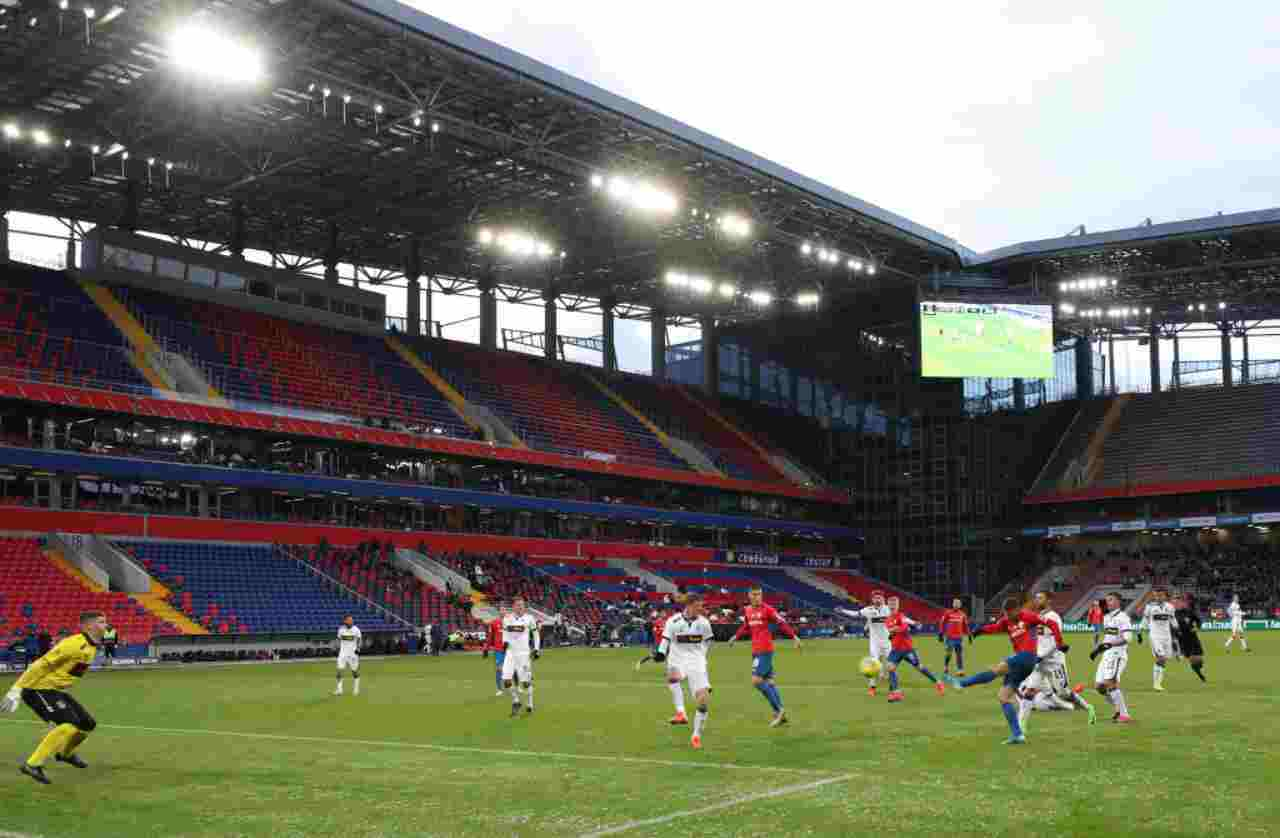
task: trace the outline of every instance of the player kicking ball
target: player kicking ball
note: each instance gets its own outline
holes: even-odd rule
[[[900,611],[900,600],[896,597],[890,597],[887,602],[891,614],[886,621],[886,626],[890,635],[892,648],[888,657],[887,667],[890,686],[889,703],[902,702],[904,695],[900,688],[897,670],[898,664],[904,661],[910,664],[934,684],[939,696],[945,692],[945,687],[928,668],[923,666],[914,647],[910,627],[920,625]]]
[[[668,683],[676,706],[677,718],[685,716],[682,682],[686,682],[697,706],[690,743],[693,749],[702,749],[702,734],[709,711],[708,702],[711,689],[707,664],[707,655],[714,636],[711,625],[703,613],[703,600],[700,594],[689,594],[682,612],[671,617],[664,627],[662,640],[654,654],[654,661],[667,663]]]
[[[739,638],[749,631],[752,639],[752,684],[767,700],[775,714],[769,726],[776,727],[787,724],[787,719],[780,694],[774,682],[775,671],[773,666],[774,644],[770,624],[775,622],[781,631],[792,639],[798,651],[801,647],[801,643],[795,631],[773,607],[764,603],[762,588],[756,587],[749,591],[749,605],[744,608],[742,625],[729,642],[730,647]]]
[[[1089,725],[1096,724],[1096,711],[1070,684],[1065,655],[1058,651],[1051,631],[1043,626],[1038,626],[1035,631],[1037,638],[1037,654],[1040,659],[1034,671],[1019,687],[1019,724],[1025,734],[1031,711],[1048,711],[1085,709]],[[1033,599],[1032,608],[1043,620],[1057,625],[1060,632],[1063,624],[1061,617],[1052,607],[1048,594],[1039,591]]]
[[[502,618],[502,636],[504,657],[502,667],[503,686],[509,691],[512,699],[511,714],[513,718],[519,715],[522,705],[520,694],[521,685],[525,687],[527,698],[526,712],[530,714],[534,711],[534,693],[532,667],[532,660],[540,657],[541,648],[540,631],[535,618],[527,612],[525,599],[518,597],[512,603],[512,611]]]
[[[1061,631],[1056,624],[1044,620],[1035,612],[1022,608],[1019,597],[1006,597],[1003,606],[1003,614],[996,622],[977,629],[974,634],[990,634],[1007,633],[1015,653],[989,669],[961,680],[946,674],[943,679],[951,686],[962,689],[1004,678],[998,696],[1002,712],[1009,726],[1011,734],[1004,744],[1025,744],[1026,739],[1021,727],[1015,702],[1018,686],[1032,674],[1040,659],[1037,653],[1037,636],[1031,631],[1034,626],[1046,626],[1052,633],[1057,651],[1065,654],[1070,648],[1063,643]]]
[[[344,618],[343,624],[338,629],[337,636],[339,647],[337,663],[337,684],[333,695],[338,696],[343,695],[343,669],[350,670],[352,682],[352,695],[360,695],[359,651],[362,639],[362,632],[354,623],[353,617],[349,615]]]
[[[872,592],[872,604],[857,611],[837,607],[836,612],[852,617],[862,618],[866,621],[865,629],[869,642],[869,657],[878,660],[882,665],[877,676],[868,676],[868,696],[876,697],[878,682],[886,677],[885,667],[891,648],[888,631],[885,624],[891,612],[886,604],[883,592],[876,590]]]

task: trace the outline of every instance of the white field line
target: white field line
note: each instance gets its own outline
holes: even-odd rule
[[[718,803],[694,809],[682,810],[659,817],[649,819],[628,821],[622,824],[583,834],[580,838],[600,838],[646,827],[662,825],[679,819],[703,815],[754,802],[812,790],[822,787],[851,780],[855,774],[845,774],[815,781],[787,786],[762,792],[740,795]]]
[[[819,776],[830,772],[776,766],[696,761],[681,761],[611,755],[580,754],[559,752],[488,748],[379,740],[318,737],[218,730],[166,728],[112,724],[98,724],[97,731],[114,730],[177,736],[196,735],[345,746],[352,745],[399,748],[447,753],[458,753],[529,758],[561,759],[684,768],[712,768]],[[44,726],[44,722],[21,719],[0,719],[1,722]]]

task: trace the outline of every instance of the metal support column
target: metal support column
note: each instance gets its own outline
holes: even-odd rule
[[[558,329],[557,308],[556,304],[557,294],[554,288],[548,288],[543,292],[544,310],[544,356],[549,359],[554,360],[558,358]]]
[[[616,300],[604,297],[601,301],[603,351],[602,366],[606,372],[616,372],[618,367],[616,350],[614,310],[616,306]]]
[[[1076,388],[1078,398],[1091,398],[1094,394],[1092,351],[1090,336],[1082,335],[1076,338],[1075,347],[1076,373]]]
[[[1015,410],[1021,411],[1026,409],[1026,392],[1025,379],[1019,378],[1013,379],[1013,402]]]
[[[1161,389],[1160,332],[1159,326],[1154,324],[1149,327],[1149,337],[1150,387],[1152,393],[1159,393]]]
[[[9,224],[7,218],[5,207],[0,207],[0,265],[6,264],[10,261],[9,252]]]
[[[197,509],[198,517],[202,518],[206,518],[210,517],[210,513],[209,504],[210,496],[208,487],[201,485],[197,491]]]
[[[338,284],[338,272],[337,267],[339,258],[338,237],[338,228],[336,222],[331,221],[328,226],[328,243],[323,258],[325,269],[325,281],[334,285]]]
[[[138,226],[139,208],[139,193],[137,183],[132,180],[127,180],[122,188],[123,204],[120,217],[116,225],[119,229],[132,233],[136,232]]]
[[[701,319],[702,384],[705,392],[710,396],[714,397],[718,395],[720,374],[719,365],[719,338],[715,316],[705,315]]]
[[[246,240],[246,211],[241,201],[235,201],[232,207],[231,214],[231,227],[229,245],[230,255],[236,259],[243,260]]]
[[[1242,342],[1242,353],[1241,384],[1250,384],[1249,335],[1247,326],[1242,328],[1241,332]]]
[[[403,271],[406,277],[406,333],[411,336],[421,335],[421,287],[420,283],[421,265],[418,239],[409,238],[404,241],[403,263]]]
[[[1175,331],[1172,336],[1173,346],[1172,383],[1171,389],[1178,389],[1181,384],[1180,353],[1180,346],[1177,332]]]
[[[1111,395],[1116,395],[1118,391],[1117,382],[1115,356],[1115,345],[1114,334],[1108,334],[1108,364],[1110,375],[1110,387],[1109,391]]]
[[[497,349],[497,319],[495,281],[491,278],[487,278],[480,281],[480,343],[483,348],[493,350]]]
[[[1234,383],[1234,372],[1232,367],[1231,324],[1227,321],[1221,321],[1218,325],[1220,330],[1221,350],[1221,358],[1224,387],[1232,387]]]
[[[752,349],[749,365],[749,388],[750,400],[757,403],[761,401],[761,362],[757,353]]]
[[[654,307],[651,312],[651,374],[655,380],[666,380],[666,330],[667,314],[664,308]]]

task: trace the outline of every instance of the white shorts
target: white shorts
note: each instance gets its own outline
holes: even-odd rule
[[[884,661],[887,659],[891,650],[891,643],[888,641],[880,641],[874,639],[870,640],[869,656]]]
[[[358,653],[352,652],[347,653],[340,653],[337,660],[337,668],[340,670],[345,668],[354,672],[359,670],[359,658]]]
[[[1231,624],[1231,633],[1238,635],[1244,633],[1244,625],[1243,620],[1233,620]]]
[[[1065,664],[1059,663],[1043,662],[1038,665],[1030,676],[1020,685],[1020,689],[1029,689],[1044,693],[1053,693],[1065,698],[1072,692],[1069,682],[1069,677]]]
[[[1127,666],[1127,651],[1109,651],[1104,653],[1098,666],[1095,678],[1095,683],[1102,683],[1108,681],[1119,683],[1121,677]]]
[[[502,672],[503,681],[511,681],[515,675],[523,683],[531,683],[532,677],[531,652],[518,653],[507,651],[504,656]]]
[[[674,666],[668,668],[668,678],[686,682],[693,693],[710,689],[709,674],[705,668],[691,668],[686,671]]]
[[[1152,636],[1150,639],[1150,645],[1153,656],[1157,658],[1173,658],[1174,646],[1172,636],[1168,638],[1159,638]]]

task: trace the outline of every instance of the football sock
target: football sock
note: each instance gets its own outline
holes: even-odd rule
[[[1241,648],[1246,651],[1248,650],[1248,646],[1246,638],[1242,636],[1240,639]]]
[[[769,703],[772,709],[776,712],[780,709],[780,704],[775,689],[773,689],[771,684],[766,681],[757,686],[757,689]]]
[[[878,682],[878,678],[868,678],[868,687],[873,689],[877,686]]]
[[[957,647],[955,651],[957,668],[961,673],[964,669],[963,656],[963,651],[962,647]]]
[[[675,709],[678,714],[685,714],[684,692],[681,683],[669,683],[669,688],[671,692]]]
[[[1127,704],[1120,689],[1116,688],[1110,692],[1110,698],[1113,705],[1122,716],[1127,716]]]
[[[353,692],[354,695],[358,695],[360,688],[360,679],[359,672],[355,671],[352,676]]]
[[[781,712],[783,708],[783,703],[778,689],[774,683],[769,682],[768,685],[775,711]]]
[[[898,674],[896,669],[890,671],[889,676],[889,682],[891,691],[898,692],[899,684]]]
[[[917,668],[922,674],[932,682],[937,684],[937,678],[932,674],[928,668],[922,666]]]
[[[518,683],[513,682],[510,691],[513,704],[520,704],[521,702],[519,691],[520,688]]]
[[[1017,711],[1011,703],[1001,703],[1002,712],[1003,712],[1009,725],[1011,732],[1014,737],[1022,736],[1023,732],[1020,725]]]
[[[44,737],[27,761],[28,766],[41,767],[49,757],[56,753],[60,752],[66,741],[79,730],[72,725],[63,723],[57,726]]]
[[[949,670],[952,657],[952,653],[951,650],[948,650],[945,655],[944,662],[944,672]]]
[[[336,691],[341,692],[343,688],[342,672],[338,669],[336,677]]]
[[[532,683],[528,683],[526,691],[527,699],[527,706],[531,709],[534,705],[534,688]]]
[[[990,670],[986,670],[975,674],[960,681],[960,687],[967,687],[988,683],[995,680],[997,676],[995,672]]]
[[[1025,730],[1026,725],[1034,705],[1033,701],[1023,698],[1019,700],[1017,716],[1018,723],[1020,728]]]
[[[1086,709],[1090,706],[1086,700],[1084,699],[1082,695],[1072,692],[1070,695],[1068,700],[1078,706],[1082,709]]]
[[[86,732],[76,729],[68,738],[63,748],[60,753],[64,756],[70,756],[80,744],[84,742],[88,735]]]
[[[1224,649],[1229,649],[1231,645],[1234,638],[1229,636],[1224,646]]]
[[[695,714],[693,736],[700,736],[706,721],[709,712],[707,708],[703,706],[699,706]]]
[[[498,666],[495,671],[495,681],[497,690],[502,690],[502,681],[501,666]]]
[[[1202,681],[1206,680],[1202,670],[1203,668],[1203,662],[1193,663],[1192,662],[1191,667],[1195,673]]]
[[[1159,664],[1155,664],[1153,667],[1153,687],[1161,687],[1164,679],[1165,668]]]

